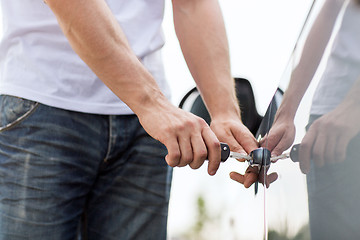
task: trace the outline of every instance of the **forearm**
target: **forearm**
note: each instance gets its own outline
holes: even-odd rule
[[[344,1],[342,0],[327,0],[324,4],[310,31],[308,36],[305,42],[302,54],[299,63],[292,73],[289,85],[284,95],[283,102],[279,109],[279,113],[286,115],[290,118],[294,118],[298,107],[302,98],[315,74],[323,55],[330,38],[338,15]]]
[[[157,99],[161,99],[161,101],[166,101],[164,96],[161,93],[155,81],[134,54],[120,26],[106,4],[104,0],[47,0],[47,4],[55,14],[64,33],[74,50],[101,80],[122,100],[136,113],[141,113],[148,104]]]
[[[354,112],[360,112],[360,75],[357,80],[354,83],[349,91],[346,95],[344,99],[339,105],[338,107],[344,108],[345,109],[350,112],[350,111]]]
[[[195,0],[191,1],[181,0],[173,0],[174,18],[175,28],[185,59],[203,98],[212,118],[228,114],[235,114],[240,117],[240,112],[234,89],[234,81],[231,75],[229,56],[229,50],[223,18],[217,0]]]

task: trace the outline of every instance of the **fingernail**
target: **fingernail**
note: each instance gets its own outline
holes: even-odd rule
[[[247,155],[247,154],[245,150],[240,150],[239,153],[242,154]]]

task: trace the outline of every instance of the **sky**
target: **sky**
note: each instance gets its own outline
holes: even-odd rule
[[[296,41],[312,1],[308,0],[219,0],[223,13],[229,41],[232,72],[233,76],[247,78],[251,83],[254,91],[257,107],[261,115],[265,112],[270,100],[281,80],[288,76],[284,73]],[[176,240],[185,232],[189,231],[196,221],[196,199],[200,196],[204,197],[208,213],[211,219],[206,227],[207,239],[262,239],[262,224],[264,216],[264,190],[260,188],[259,194],[254,196],[253,188],[247,189],[231,180],[228,176],[229,172],[234,171],[244,172],[247,165],[231,159],[222,164],[216,176],[212,177],[207,175],[205,166],[195,171],[187,167],[174,169],[173,184],[170,203],[168,231],[169,239]],[[297,165],[290,162],[281,162],[272,169],[279,172],[280,180],[273,184],[266,192],[266,205],[269,227],[280,229],[288,224],[296,231],[307,221],[307,212],[305,178],[300,172]],[[165,71],[173,94],[172,102],[177,106],[186,92],[195,86],[195,85],[183,59],[173,27],[170,1],[166,1],[165,18],[163,27],[166,41],[163,51],[163,56],[165,60]],[[304,126],[306,119],[306,109],[300,121],[300,129]],[[302,129],[298,137],[301,138]]]

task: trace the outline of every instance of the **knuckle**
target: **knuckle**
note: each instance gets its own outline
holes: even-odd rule
[[[184,124],[180,124],[176,126],[176,130],[180,132],[182,132],[186,130],[188,125],[188,122],[184,122]]]
[[[220,148],[220,146],[221,146],[219,141],[214,140],[214,141],[211,142],[210,147],[217,148],[221,149]]]
[[[168,133],[170,135],[177,134],[175,133],[182,132],[187,129],[188,123],[187,121],[183,121],[185,122],[171,123],[165,126],[164,127],[163,129],[165,133]]]
[[[175,167],[179,164],[176,164],[179,162],[172,160],[174,159],[166,159],[167,164],[171,167]]]
[[[322,154],[321,153],[318,149],[314,149],[312,153],[314,159],[319,160],[322,158]]]
[[[199,156],[198,157],[199,159],[204,160],[208,157],[208,154],[206,150],[203,150],[199,152]]]
[[[206,121],[202,118],[198,118],[197,121],[200,126],[205,127],[209,127]]]
[[[196,121],[193,120],[195,119],[187,119],[183,122],[182,127],[185,128],[194,128],[196,125]]]
[[[174,129],[175,128],[171,125],[167,125],[162,128],[163,132],[167,135],[171,135],[173,133]]]
[[[164,129],[164,131],[170,134],[175,134],[180,131],[183,131],[184,127],[184,125],[179,123],[173,123],[171,124]]]
[[[177,152],[169,154],[169,160],[170,162],[176,164],[174,165],[178,164],[179,161],[181,156],[179,152]]]
[[[194,160],[205,160],[207,158],[208,154],[206,149],[201,149],[194,152]]]
[[[183,156],[181,160],[181,162],[185,164],[186,165],[191,163],[193,159],[192,156]]]
[[[196,163],[192,163],[188,165],[193,169],[197,169],[200,168],[202,164]]]

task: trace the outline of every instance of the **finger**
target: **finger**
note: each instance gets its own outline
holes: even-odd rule
[[[193,169],[197,169],[201,167],[204,162],[207,158],[208,154],[206,146],[201,136],[194,136],[196,137],[192,137],[191,143],[193,151],[193,161],[188,165]]]
[[[286,136],[284,135],[280,141],[275,147],[271,153],[271,155],[272,157],[281,155],[281,154],[293,144],[294,140],[294,136],[292,137]]]
[[[193,150],[191,145],[191,141],[190,137],[182,137],[179,139],[180,155],[180,160],[178,166],[179,167],[183,167],[191,163],[193,159]]]
[[[347,148],[350,141],[350,139],[348,137],[344,136],[342,136],[337,143],[336,147],[335,148],[335,156],[336,154],[335,162],[341,162],[345,161],[347,152]]]
[[[236,140],[232,135],[230,138],[226,139],[227,144],[230,146],[231,151],[237,152],[243,154],[245,154],[246,156],[247,153],[243,148]]]
[[[172,139],[174,140],[169,140],[165,143],[164,144],[166,147],[168,151],[168,153],[165,158],[166,161],[169,166],[174,167],[178,166],[178,165],[180,161],[181,154],[179,146],[177,139]]]
[[[332,136],[328,136],[325,149],[324,150],[324,158],[325,164],[330,164],[335,163],[337,158],[336,153],[336,144],[337,135],[330,135]]]
[[[283,135],[283,131],[280,137],[272,131],[270,129],[269,133],[266,134],[265,137],[260,140],[260,146],[268,149],[272,152],[277,145],[281,139]]]
[[[268,140],[268,133],[266,133],[264,137],[261,138],[259,142],[259,146],[264,147],[265,143],[266,144]]]
[[[323,135],[325,134],[320,133],[316,138],[315,142],[312,148],[312,155],[311,153],[312,159],[318,167],[322,167],[325,163],[324,154],[325,154],[326,142],[326,136]]]
[[[311,130],[311,126],[308,132],[303,139],[300,145],[299,150],[299,158],[300,168],[302,172],[306,174],[307,173],[310,171],[310,160],[312,147],[315,140],[316,135],[312,129]]]
[[[236,160],[240,162],[244,162],[248,160],[247,159],[241,158],[235,158]]]
[[[208,171],[209,175],[215,175],[219,167],[221,160],[221,152],[220,143],[216,136],[215,135],[211,130],[209,127],[204,127],[202,132],[202,136],[206,145],[207,149],[209,163],[208,164]]]
[[[284,146],[281,141],[279,144],[279,145],[276,146],[271,152],[271,157],[273,157],[281,155],[285,149],[286,150],[288,147],[289,146]]]
[[[234,137],[241,147],[246,153],[249,153],[259,147],[259,143],[257,142],[255,138],[249,130],[244,126],[242,127],[244,128],[236,128],[231,130],[231,132]]]
[[[244,155],[248,155],[248,154],[242,147],[235,139],[236,138],[232,137],[228,139],[227,142],[230,147],[231,151],[233,151]],[[236,158],[237,161],[241,162],[245,162],[247,160],[243,158]]]

